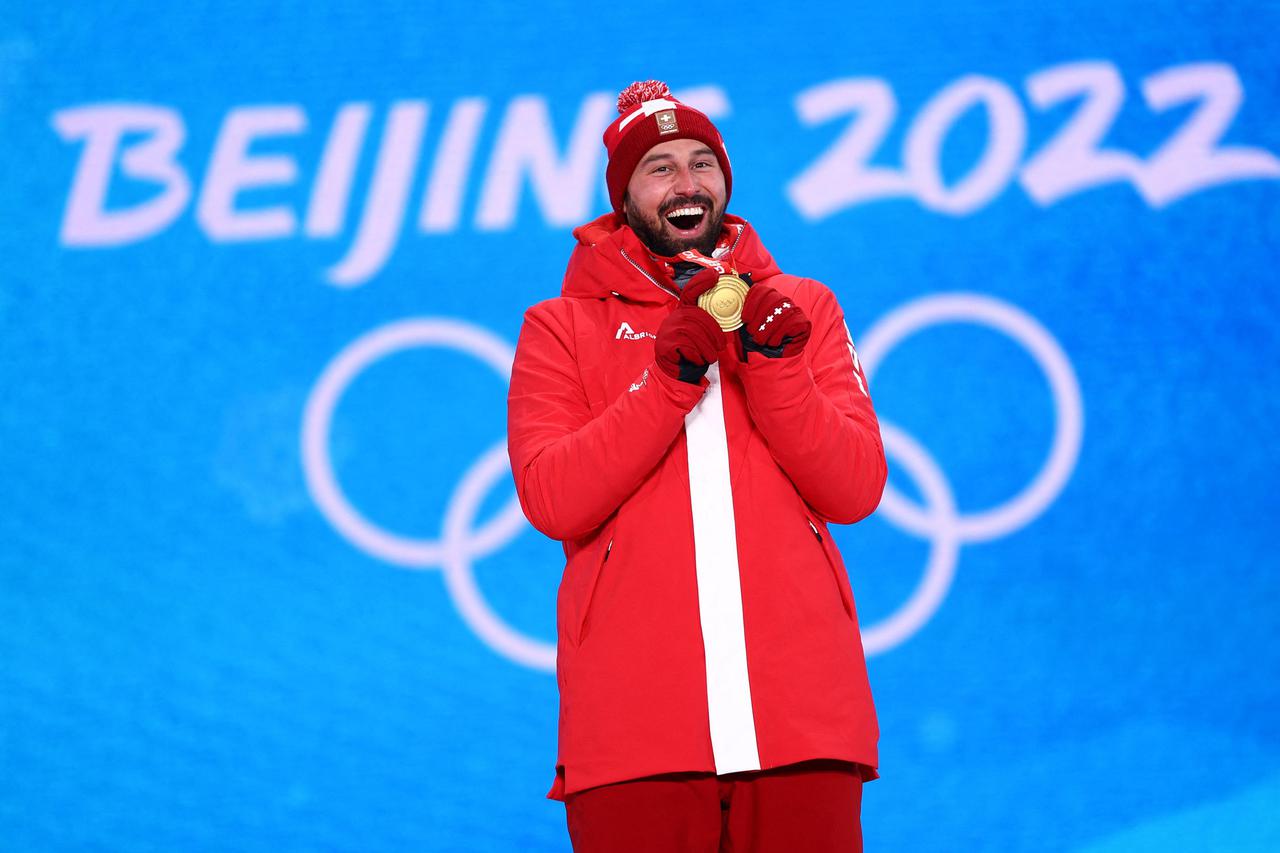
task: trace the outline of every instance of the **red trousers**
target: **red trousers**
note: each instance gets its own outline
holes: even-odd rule
[[[824,759],[769,770],[717,776],[709,773],[679,773],[662,775],[588,789],[569,796],[565,801],[568,828],[575,853],[792,853],[862,853],[860,817],[862,780],[854,764]]]

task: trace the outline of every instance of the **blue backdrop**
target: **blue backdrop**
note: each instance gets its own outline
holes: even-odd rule
[[[864,828],[870,850],[1280,850],[1280,572],[1275,552],[1280,294],[1280,107],[1274,3],[849,3],[785,13],[774,5],[366,4],[240,3],[12,4],[0,18],[0,473],[0,847],[16,850],[567,850],[561,806],[544,800],[555,752],[554,600],[561,553],[520,518],[503,454],[506,376],[524,308],[557,293],[574,226],[606,210],[601,135],[619,88],[655,76],[713,115],[727,139],[736,179],[730,210],[751,219],[785,270],[826,281],[838,294],[868,371],[890,458],[890,488],[877,515],[838,534],[858,597],[882,727],[882,778],[865,791]]]

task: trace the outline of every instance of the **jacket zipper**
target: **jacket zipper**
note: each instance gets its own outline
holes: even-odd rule
[[[742,236],[745,232],[745,225],[738,233],[732,245],[730,246],[728,254],[732,254],[736,247],[740,241]]]
[[[622,256],[639,272],[656,287],[668,294],[678,299],[679,295],[663,286],[646,271],[635,262],[624,249],[620,249]]]
[[[815,537],[820,544],[823,541],[820,533],[812,521],[807,521]]]

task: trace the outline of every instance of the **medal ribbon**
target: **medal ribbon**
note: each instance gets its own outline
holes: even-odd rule
[[[709,257],[694,249],[689,249],[679,253],[673,258],[665,258],[661,259],[669,264],[677,260],[696,264],[706,268],[714,269],[720,275],[726,275],[726,268],[724,263],[714,257]],[[744,226],[740,224],[730,224],[737,231],[724,235],[717,245],[717,251],[726,249],[736,240],[743,230]]]

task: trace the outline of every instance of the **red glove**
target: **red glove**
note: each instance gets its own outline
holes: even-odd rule
[[[700,384],[710,364],[717,360],[725,342],[725,334],[715,319],[696,304],[698,296],[715,285],[718,275],[710,268],[698,273],[686,283],[681,295],[681,303],[660,325],[655,340],[655,358],[657,365],[672,377],[690,384]]]
[[[682,305],[697,305],[697,300],[701,295],[715,286],[719,279],[720,274],[711,268],[704,268],[687,280],[681,293],[680,301]]]
[[[745,362],[750,352],[758,352],[769,358],[794,357],[802,351],[811,334],[812,324],[802,310],[791,297],[785,297],[773,288],[760,284],[751,285],[745,300],[742,315],[743,325],[739,330],[741,357]]]

